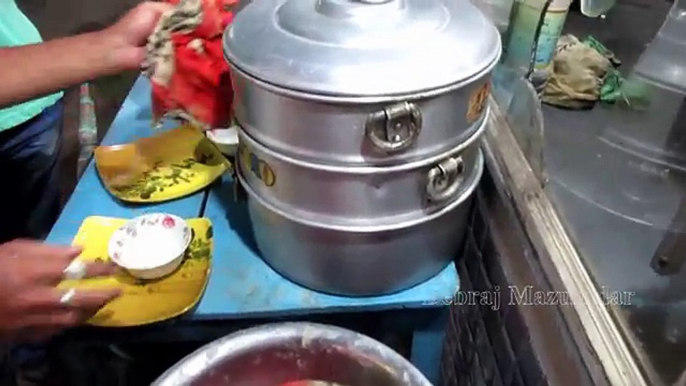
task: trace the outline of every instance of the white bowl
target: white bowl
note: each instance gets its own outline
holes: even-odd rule
[[[238,130],[236,126],[233,126],[229,128],[214,129],[206,131],[207,138],[217,146],[217,147],[223,154],[231,156],[235,156],[238,144]]]
[[[156,279],[167,275],[176,270],[181,263],[192,238],[192,233],[190,228],[184,220],[174,215],[162,213],[156,213],[145,215],[132,219],[114,232],[109,242],[108,252],[111,260],[116,264],[124,269],[131,275],[141,279]]]

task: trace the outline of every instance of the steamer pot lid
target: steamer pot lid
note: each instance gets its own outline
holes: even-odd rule
[[[324,95],[353,97],[403,95],[441,88],[470,78],[481,73],[499,59],[501,51],[500,37],[494,25],[468,0],[252,0],[235,18],[224,34],[224,55],[232,66],[260,80],[283,88]]]

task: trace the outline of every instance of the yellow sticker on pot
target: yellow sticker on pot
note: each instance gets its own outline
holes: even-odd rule
[[[239,155],[242,168],[245,172],[250,172],[263,182],[268,188],[274,185],[276,181],[276,177],[273,170],[265,161],[260,159],[244,144],[239,144]]]
[[[263,161],[259,161],[258,166],[258,172],[260,179],[264,182],[266,186],[270,187],[274,185],[276,180],[276,176],[271,168],[267,163]]]
[[[486,106],[488,98],[490,91],[490,82],[487,82],[479,88],[473,91],[470,97],[467,113],[467,121],[471,123],[479,119],[481,116]]]

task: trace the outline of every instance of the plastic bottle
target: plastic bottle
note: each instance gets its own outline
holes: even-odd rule
[[[546,85],[552,66],[552,62],[556,51],[557,43],[561,35],[568,13],[571,4],[571,0],[553,0],[550,4],[544,16],[543,24],[538,39],[533,70],[530,79],[535,89],[540,92]]]
[[[536,90],[540,92],[544,87],[547,80],[558,40],[561,34],[572,0],[518,0],[513,11],[511,27],[509,33],[509,42],[507,46],[507,62],[512,66],[527,71],[531,70],[531,80]],[[531,51],[535,45],[535,53]]]
[[[537,35],[537,29],[548,0],[516,0],[512,9],[511,20],[504,49],[505,53],[504,62],[507,66],[523,74],[529,74],[532,58],[532,49],[534,48]]]

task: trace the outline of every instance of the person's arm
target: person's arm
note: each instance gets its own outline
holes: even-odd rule
[[[113,61],[111,49],[108,45],[106,33],[99,32],[55,40],[44,43],[18,47],[6,48],[0,48],[0,107],[10,105],[54,92],[91,79],[116,72],[120,69]]]
[[[170,6],[164,3],[145,2],[131,11],[114,25],[102,31],[49,41],[44,43],[18,47],[0,48],[0,108],[48,94],[76,84],[102,76],[116,73],[125,70],[138,68],[144,57],[146,40],[153,30],[159,18]]]

